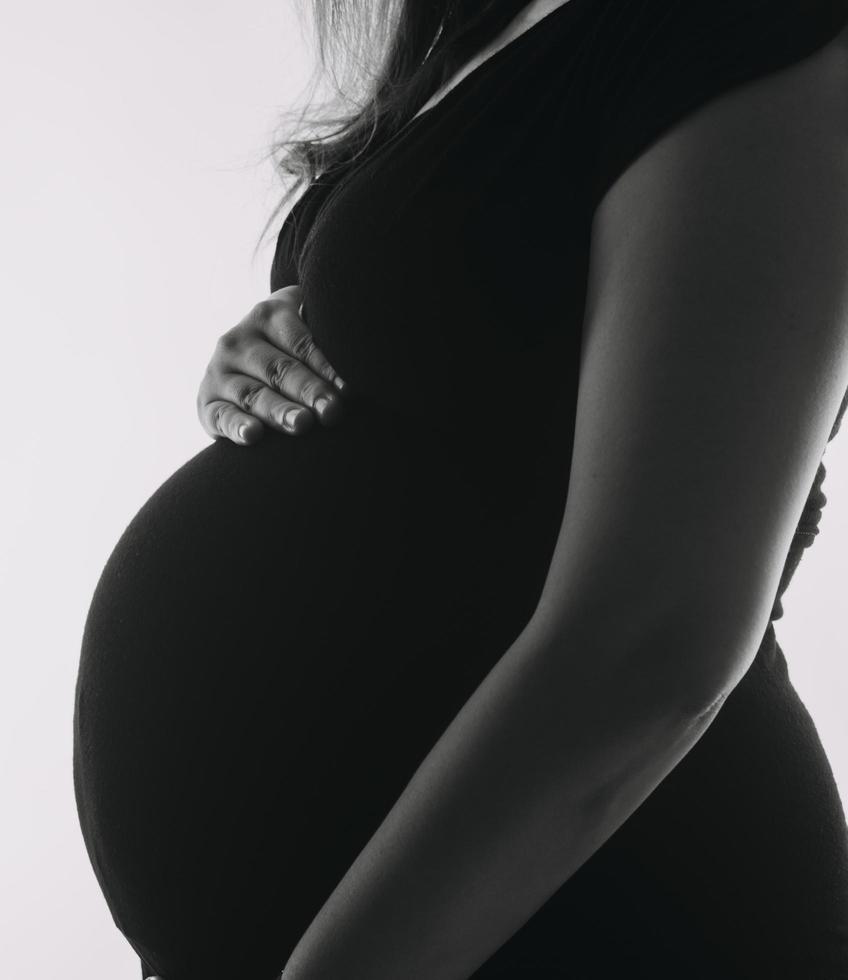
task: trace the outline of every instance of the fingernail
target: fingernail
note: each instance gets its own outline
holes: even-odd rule
[[[298,409],[289,409],[284,415],[284,424],[290,428],[294,428],[295,425],[301,413]]]
[[[238,428],[238,435],[240,439],[244,440],[246,431],[247,430],[246,423],[242,423]]]
[[[338,390],[344,392],[347,386],[346,382],[338,375],[336,375],[333,381]]]
[[[316,399],[313,406],[316,412],[323,418],[324,413],[330,404],[329,398],[322,396]]]

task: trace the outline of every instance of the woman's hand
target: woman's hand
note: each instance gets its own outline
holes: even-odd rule
[[[285,434],[302,434],[314,424],[314,412],[323,424],[333,424],[344,414],[340,392],[345,392],[345,384],[315,344],[309,331],[299,314],[302,299],[300,285],[293,285],[279,289],[260,302],[237,324],[219,338],[198,392],[196,406],[201,425],[214,439],[224,436],[241,445],[251,444],[262,436],[262,422]]]

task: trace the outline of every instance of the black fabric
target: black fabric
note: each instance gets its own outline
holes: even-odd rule
[[[474,70],[438,103],[335,180],[320,178],[296,205],[279,233],[270,289],[300,282],[311,332],[354,392],[344,422],[294,438],[267,430],[258,445],[244,449],[222,439],[204,448],[169,477],[135,515],[106,562],[85,622],[74,712],[74,783],[84,841],[113,919],[142,960],[142,970],[170,980],[275,980],[301,934],[457,711],[527,623],[541,592],[561,522],[568,486],[592,213],[614,178],[669,127],[724,91],[806,57],[848,25],[848,1],[798,0],[569,0]],[[754,662],[703,738],[613,837],[475,974],[475,978],[690,978],[828,980],[848,975],[848,838],[842,804],[814,725],[792,685],[772,621]],[[771,620],[782,615],[781,597],[822,516],[822,465],[789,552]]]

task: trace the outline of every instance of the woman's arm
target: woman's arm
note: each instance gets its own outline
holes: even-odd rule
[[[284,971],[283,980],[463,980],[492,955],[627,818],[702,735],[725,698],[748,668],[763,637],[786,553],[848,380],[848,71],[844,48],[831,44],[811,58],[716,99],[654,144],[617,181],[596,213],[569,497],[549,576],[533,619],[453,720],[301,939]]]
[[[646,681],[647,665],[627,651],[596,647],[598,635],[556,642],[527,629],[500,660],[448,728],[299,943],[284,972],[283,980],[455,980],[468,977],[604,842],[697,741],[714,716],[714,710],[696,718],[685,713],[678,700],[653,695]]]

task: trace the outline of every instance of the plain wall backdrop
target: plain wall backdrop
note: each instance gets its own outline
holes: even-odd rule
[[[83,625],[93,591],[107,557],[134,514],[164,480],[210,441],[195,416],[195,394],[217,338],[267,295],[273,241],[251,262],[252,247],[281,190],[269,163],[257,164],[280,113],[297,101],[315,57],[290,1],[204,4],[194,0],[46,2],[6,6],[0,43],[0,86],[4,139],[0,160],[2,307],[2,479],[0,483],[0,749],[3,802],[0,811],[0,964],[16,980],[61,976],[66,980],[139,980],[138,959],[112,922],[86,854],[75,810],[71,767],[73,694]],[[848,800],[848,643],[844,640],[848,551],[848,432],[841,432],[825,454],[827,497],[820,535],[795,574],[777,630],[795,683],[817,724],[842,792]]]

